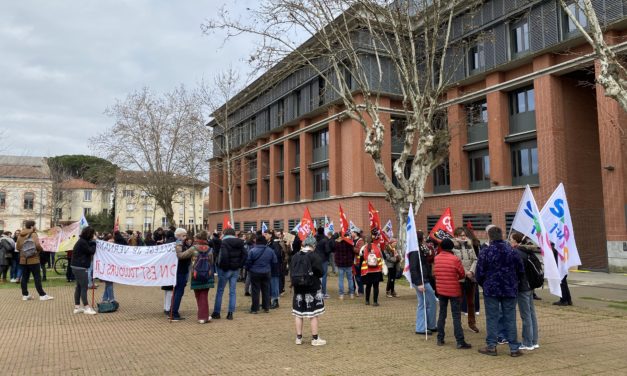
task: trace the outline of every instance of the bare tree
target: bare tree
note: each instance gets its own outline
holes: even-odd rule
[[[627,111],[627,70],[614,50],[605,42],[603,31],[593,6],[591,0],[577,0],[571,3],[564,0],[560,0],[561,5],[565,12],[573,23],[592,47],[599,62],[600,71],[596,80],[604,89],[606,96],[617,101],[624,111]],[[576,16],[575,11],[582,11],[588,26],[582,25],[582,20]]]
[[[131,182],[141,187],[163,210],[169,223],[174,223],[174,216],[172,204],[175,194],[184,186],[188,186],[192,177],[184,176],[190,170],[190,166],[198,166],[199,162],[193,158],[203,159],[202,153],[195,154],[187,152],[194,146],[188,144],[204,125],[198,102],[194,94],[189,92],[182,85],[171,91],[158,96],[145,88],[128,95],[125,100],[116,102],[104,112],[115,120],[114,126],[90,140],[92,150],[98,155],[126,169],[132,169],[136,171]]]
[[[394,208],[402,229],[406,222],[408,207],[412,203],[416,213],[424,199],[424,186],[430,173],[444,161],[448,154],[449,136],[447,127],[436,125],[442,114],[440,105],[445,99],[446,89],[455,70],[463,57],[461,50],[449,43],[453,17],[467,1],[453,0],[444,1],[432,0],[396,1],[374,0],[264,0],[248,15],[234,20],[225,8],[217,18],[206,22],[203,26],[206,33],[219,29],[227,29],[231,38],[243,33],[257,35],[261,40],[259,47],[252,55],[251,62],[258,71],[272,68],[273,75],[278,77],[298,69],[308,69],[323,80],[326,93],[321,94],[340,104],[345,115],[358,122],[365,132],[364,150],[373,159],[376,175],[386,191],[386,198]],[[386,133],[391,130],[383,119],[381,96],[383,92],[392,93],[400,105],[394,111],[401,114],[405,126],[400,139],[402,150],[391,171],[386,171],[386,158],[391,157],[382,152]],[[405,232],[401,231],[399,240],[403,249]],[[406,165],[411,172],[406,176]]]

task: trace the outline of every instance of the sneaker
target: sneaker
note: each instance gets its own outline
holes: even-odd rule
[[[533,351],[534,349],[533,345],[531,346],[527,346],[521,345],[519,348],[519,350]]]
[[[324,294],[323,297],[323,299],[329,299],[332,297],[328,294]]]
[[[523,355],[523,352],[519,350],[515,351],[514,351],[510,353],[510,356],[513,357],[519,357]]]
[[[208,322],[209,321],[203,320],[198,320],[199,325],[200,324],[204,324]]]
[[[96,315],[97,313],[93,308],[89,307],[88,307],[83,310],[84,315],[85,314],[90,315]]]
[[[386,293],[386,297],[388,298],[392,298],[393,297],[392,294],[388,293]]]
[[[480,314],[480,311],[476,311],[475,314],[477,316],[481,315]]]
[[[438,331],[437,327],[433,327],[435,328],[429,328],[428,331],[435,333],[439,332]]]
[[[365,305],[370,305],[370,302],[369,301],[365,301]]]
[[[339,295],[339,300],[344,300],[344,295]]]
[[[355,297],[355,295],[354,294],[350,294],[349,296],[352,301]]]
[[[560,306],[567,306],[569,305],[568,302],[564,301],[557,301],[553,303],[553,305]],[[569,304],[572,305],[572,304],[573,303]]]
[[[171,321],[176,322],[181,321],[186,319],[183,317],[178,316],[174,316]]]
[[[456,348],[459,349],[468,349],[472,348],[472,345],[468,343],[464,342],[457,344]]]
[[[500,344],[507,344],[509,343],[507,339],[502,338],[498,338],[500,339],[497,339],[497,343]]]
[[[533,347],[535,349],[539,349],[540,348],[539,344],[534,344]]]
[[[420,335],[431,335],[432,333],[432,331],[428,330],[425,332],[427,333],[423,332],[416,331],[415,334]]]
[[[31,300],[35,299],[31,296],[29,295],[27,296],[22,296],[22,300],[25,301]]]
[[[497,356],[497,351],[496,347],[485,347],[479,349],[478,352],[485,355],[493,356]]]
[[[296,345],[302,345],[303,341],[302,342],[302,337],[298,338],[300,337],[296,337],[295,342]]]
[[[79,308],[76,308],[73,310],[73,314],[83,313],[85,310],[84,308],[78,307]]]
[[[53,300],[54,298],[54,297],[47,295],[43,295],[45,296],[40,296],[39,300],[42,301]]]
[[[327,341],[319,337],[316,339],[312,339],[311,344],[313,346],[322,346],[326,345]]]
[[[11,280],[10,278],[10,283],[16,283],[17,280],[13,278]]]
[[[463,314],[464,316],[468,316],[468,313],[467,312],[463,312]]]

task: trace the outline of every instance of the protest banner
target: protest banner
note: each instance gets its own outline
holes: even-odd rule
[[[93,263],[94,267],[93,276],[102,280],[129,285],[140,286],[171,286],[176,284],[176,274],[178,262],[175,249],[176,244],[172,243],[156,246],[141,247],[127,246],[101,241],[97,241],[96,252]]]

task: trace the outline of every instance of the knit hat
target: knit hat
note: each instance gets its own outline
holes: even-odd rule
[[[315,248],[316,246],[316,241],[314,237],[310,234],[304,241],[303,240],[302,247],[308,247]]]
[[[454,248],[454,244],[452,240],[448,238],[446,238],[441,242],[440,247],[444,250],[451,250]]]

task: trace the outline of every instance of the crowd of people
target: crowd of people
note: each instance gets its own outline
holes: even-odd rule
[[[287,288],[292,290],[292,313],[295,318],[296,344],[303,344],[304,318],[309,319],[313,346],[327,344],[319,335],[319,316],[325,312],[325,301],[331,298],[327,290],[327,277],[330,264],[338,275],[338,300],[363,298],[363,304],[379,307],[379,286],[387,275],[386,298],[396,298],[395,280],[402,276],[402,255],[395,239],[384,240],[376,231],[364,236],[357,226],[344,233],[332,233],[321,227],[302,241],[294,232],[287,234],[282,231],[237,232],[232,228],[210,234],[205,231],[189,234],[182,228],[159,228],[153,232],[128,231],[99,234],[90,226],[83,229],[69,257],[68,280],[75,282],[74,313],[97,314],[97,309],[89,305],[88,290],[97,288],[92,276],[92,263],[97,239],[123,245],[148,246],[175,243],[178,264],[175,286],[164,286],[163,312],[171,322],[184,320],[179,311],[189,281],[197,304],[197,320],[201,325],[221,318],[223,296],[228,284],[229,294],[226,320],[234,320],[237,284],[244,281],[245,295],[250,297],[249,314],[267,313],[278,308]],[[490,240],[482,245],[471,229],[465,227],[455,228],[453,237],[438,241],[427,239],[420,230],[417,234],[419,250],[408,254],[410,283],[415,288],[418,302],[416,310],[415,333],[426,336],[437,334],[437,346],[445,346],[445,328],[449,304],[453,323],[455,341],[458,349],[473,348],[465,340],[461,317],[466,314],[468,329],[479,334],[479,287],[483,289],[485,320],[486,346],[479,349],[482,354],[497,355],[497,344],[508,344],[511,357],[522,356],[521,350],[531,351],[538,348],[538,325],[534,304],[535,297],[527,266],[539,250],[516,231],[506,240],[500,228],[492,225],[485,229]],[[14,234],[4,233],[0,239],[0,276],[5,283],[9,268],[11,282],[20,280],[23,300],[33,300],[26,287],[32,273],[41,301],[53,299],[42,288],[40,255],[44,253],[38,239],[34,221],[27,221],[24,228]],[[105,286],[101,301],[116,304],[113,281],[103,281]],[[572,304],[565,279],[561,287],[566,290],[557,305]],[[516,307],[522,320],[522,342],[518,341],[516,322]],[[210,313],[208,291],[217,286],[212,313]]]

